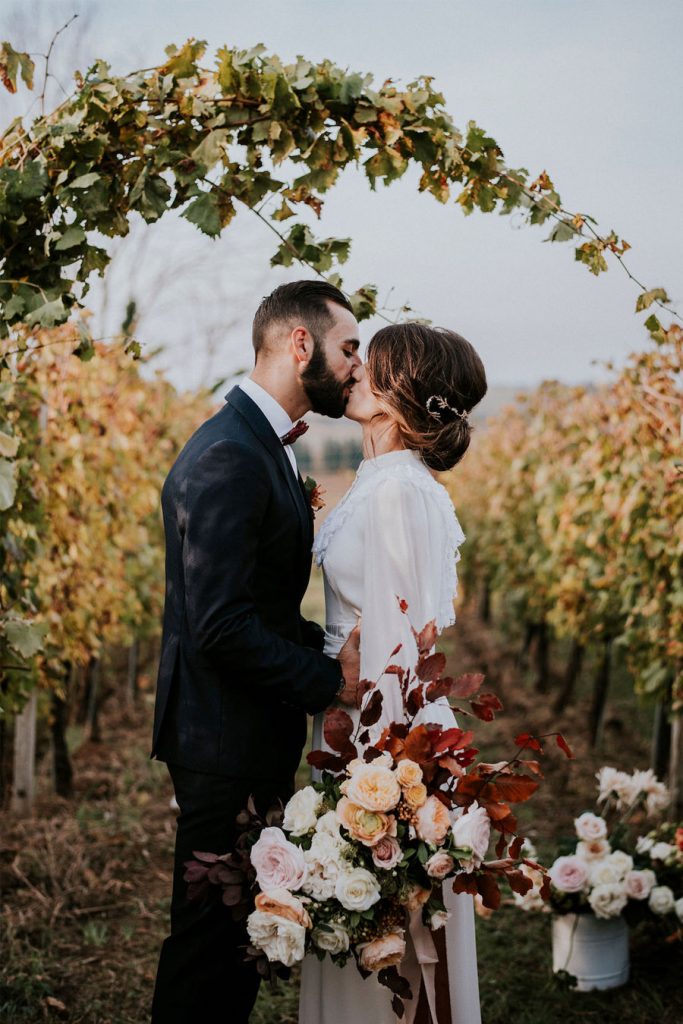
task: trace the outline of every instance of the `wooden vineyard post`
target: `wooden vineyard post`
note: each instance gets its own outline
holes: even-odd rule
[[[668,783],[671,795],[671,802],[669,815],[672,820],[678,820],[683,812],[683,715],[679,713],[673,717],[671,729],[671,745],[669,767],[669,776]]]
[[[32,692],[26,705],[15,721],[13,780],[11,806],[12,813],[22,816],[31,815],[33,805],[35,784],[35,765],[37,693]]]

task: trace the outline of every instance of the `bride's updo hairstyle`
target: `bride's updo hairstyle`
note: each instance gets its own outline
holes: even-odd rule
[[[413,322],[393,325],[380,329],[371,339],[367,353],[367,371],[372,392],[397,424],[401,439],[406,448],[417,451],[426,465],[437,472],[452,468],[461,460],[469,447],[472,428],[467,415],[483,398],[487,390],[484,366],[472,345],[460,335],[447,329]]]

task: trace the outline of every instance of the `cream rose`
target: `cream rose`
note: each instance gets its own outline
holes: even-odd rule
[[[256,909],[294,922],[301,925],[305,928],[310,928],[312,924],[310,917],[301,900],[294,896],[286,889],[281,888],[259,893],[255,898],[255,905]]]
[[[640,794],[645,796],[646,810],[649,815],[653,815],[665,809],[670,801],[670,794],[666,786],[658,780],[651,768],[643,771],[634,771],[633,776],[633,782]]]
[[[247,930],[252,944],[263,952],[270,961],[279,961],[286,966],[290,967],[304,959],[306,929],[303,925],[260,910],[254,910],[247,919]]]
[[[369,811],[386,812],[397,806],[401,796],[401,788],[393,771],[388,767],[371,763],[360,766],[342,785],[342,790],[352,803],[356,804]]]
[[[581,840],[577,843],[576,850],[576,855],[586,861],[601,860],[611,853],[611,848],[609,842],[605,839],[597,839],[590,841]]]
[[[338,837],[326,832],[314,834],[310,848],[304,853],[307,869],[307,877],[302,889],[316,900],[324,900],[334,897],[336,881],[340,873],[346,866],[345,852],[351,848]]]
[[[663,885],[653,887],[650,893],[648,903],[649,907],[655,914],[660,915],[668,914],[674,910],[675,904],[674,895],[670,887]]]
[[[335,810],[329,810],[319,817],[316,824],[315,829],[316,834],[328,834],[336,837],[340,837],[340,824],[337,816]]]
[[[450,819],[448,811],[444,805],[435,795],[428,797],[424,804],[416,812],[415,830],[419,838],[428,843],[439,845],[444,839],[450,827]]]
[[[636,852],[640,854],[648,853],[654,845],[654,839],[649,836],[638,836],[636,843]]]
[[[443,879],[453,870],[455,863],[452,857],[444,851],[438,851],[425,862],[424,867],[429,876],[438,879]]]
[[[444,910],[434,911],[430,918],[429,926],[432,931],[439,930],[444,927],[451,916],[450,912]]]
[[[313,942],[318,948],[327,952],[333,955],[338,953],[347,951],[349,948],[349,935],[345,928],[339,922],[327,922],[325,929],[319,926],[314,929],[311,934],[311,938]]]
[[[665,842],[656,842],[650,849],[649,853],[652,860],[658,860],[665,862],[668,858],[675,850],[674,846]]]
[[[385,870],[389,870],[393,868],[402,860],[403,852],[397,840],[390,836],[385,836],[371,847],[371,852],[373,861],[376,866]]]
[[[571,893],[583,892],[588,886],[588,872],[586,863],[574,855],[558,857],[548,871],[551,882],[555,888],[562,892]]]
[[[323,796],[311,786],[307,786],[294,794],[288,802],[284,810],[283,829],[295,836],[302,836],[316,827],[318,815],[323,803]]]
[[[622,850],[618,850],[611,853],[606,859],[606,863],[612,865],[618,873],[618,880],[622,881],[633,868],[633,858]]]
[[[624,880],[625,888],[628,896],[633,899],[642,900],[647,899],[656,883],[656,874],[650,869],[636,870],[629,871]]]
[[[336,811],[339,821],[352,837],[367,846],[373,846],[382,838],[396,833],[396,819],[392,816],[376,811],[369,811],[363,807],[352,802],[349,797],[344,796],[339,801]]]
[[[335,896],[346,910],[361,912],[367,910],[380,899],[380,890],[377,881],[372,873],[363,868],[355,868],[349,871],[341,873],[336,881]]]
[[[293,891],[298,890],[303,885],[306,875],[306,866],[302,850],[287,840],[281,829],[274,827],[266,827],[261,833],[260,837],[251,849],[251,861],[256,872],[258,885],[264,891],[283,888]]]
[[[623,875],[620,866],[611,862],[610,857],[595,861],[589,863],[589,869],[590,885],[614,884],[619,883],[623,880]]]
[[[609,766],[604,766],[595,774],[598,781],[599,795],[598,800],[603,801],[612,796],[620,796],[626,786],[630,784],[630,776],[623,772]]]
[[[397,766],[395,772],[396,777],[401,787],[407,787],[415,785],[422,782],[423,776],[422,768],[415,762],[407,758],[400,761]]]
[[[485,856],[489,845],[491,826],[490,819],[487,812],[476,801],[471,804],[466,813],[460,815],[454,820],[452,828],[455,845],[460,848],[471,850],[471,856],[466,860],[461,861],[461,865],[465,871],[471,871],[479,867]]]
[[[674,908],[677,917],[679,921],[683,922],[683,897],[682,897],[675,901]]]
[[[405,955],[406,946],[403,932],[388,932],[366,944],[362,944],[357,947],[360,953],[360,965],[364,970],[376,972],[388,967],[399,964]]]
[[[590,841],[604,839],[607,834],[607,827],[605,819],[590,812],[584,812],[574,821],[576,833],[580,840]]]
[[[588,897],[589,903],[596,917],[607,919],[619,916],[626,905],[628,899],[624,886],[619,883],[608,883],[599,885],[592,889]]]

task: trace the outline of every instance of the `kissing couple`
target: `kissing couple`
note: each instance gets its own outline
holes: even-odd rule
[[[358,325],[345,294],[321,280],[283,284],[261,302],[253,321],[254,370],[226,396],[226,405],[191,436],[167,476],[162,495],[166,548],[166,594],[152,755],[168,764],[178,806],[170,934],[162,945],[152,1008],[152,1024],[247,1023],[260,983],[254,964],[244,960],[247,932],[220,902],[189,903],[183,865],[197,851],[229,852],[236,840],[235,819],[252,795],[259,809],[290,798],[306,737],[307,715],[313,716],[314,747],[322,747],[324,710],[342,703],[357,722],[359,679],[378,680],[386,723],[405,718],[396,675],[384,674],[388,653],[401,642],[395,661],[412,670],[418,657],[412,630],[434,620],[439,632],[453,623],[458,549],[464,538],[447,491],[434,476],[460,461],[471,442],[469,414],[486,393],[486,372],[473,346],[454,331],[405,322],[381,328],[370,340],[365,364],[361,361]],[[480,1024],[472,896],[443,891],[450,918],[435,937],[438,962],[413,950],[423,969],[435,971],[436,1021],[421,987],[406,1009],[416,1024]],[[334,418],[346,417],[362,425],[364,457],[352,486],[326,518],[314,541],[313,511],[295,459],[296,422],[310,410]],[[299,1024],[395,1024],[390,995],[373,974],[364,980],[352,962],[343,967],[307,955],[302,969]],[[326,629],[301,617],[300,605],[308,585],[313,554],[324,573]],[[457,723],[446,699],[430,707],[428,720],[449,728]],[[410,618],[401,612],[397,596],[409,603]]]

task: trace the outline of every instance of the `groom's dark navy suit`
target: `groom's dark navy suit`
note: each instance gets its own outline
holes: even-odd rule
[[[185,1024],[246,1021],[258,987],[256,972],[243,964],[244,931],[236,928],[222,904],[188,904],[182,866],[195,850],[226,852],[234,842],[234,819],[252,792],[264,805],[276,796],[289,797],[306,734],[306,716],[328,707],[343,684],[340,663],[321,654],[323,631],[302,619],[299,608],[309,580],[313,531],[311,512],[301,480],[294,473],[281,442],[257,405],[238,386],[229,393],[226,406],[197,430],[178,457],[163,487],[162,504],[166,539],[166,589],[163,636],[151,754],[168,763],[180,809],[178,824],[170,934],[162,948],[152,1013],[153,1024]]]

